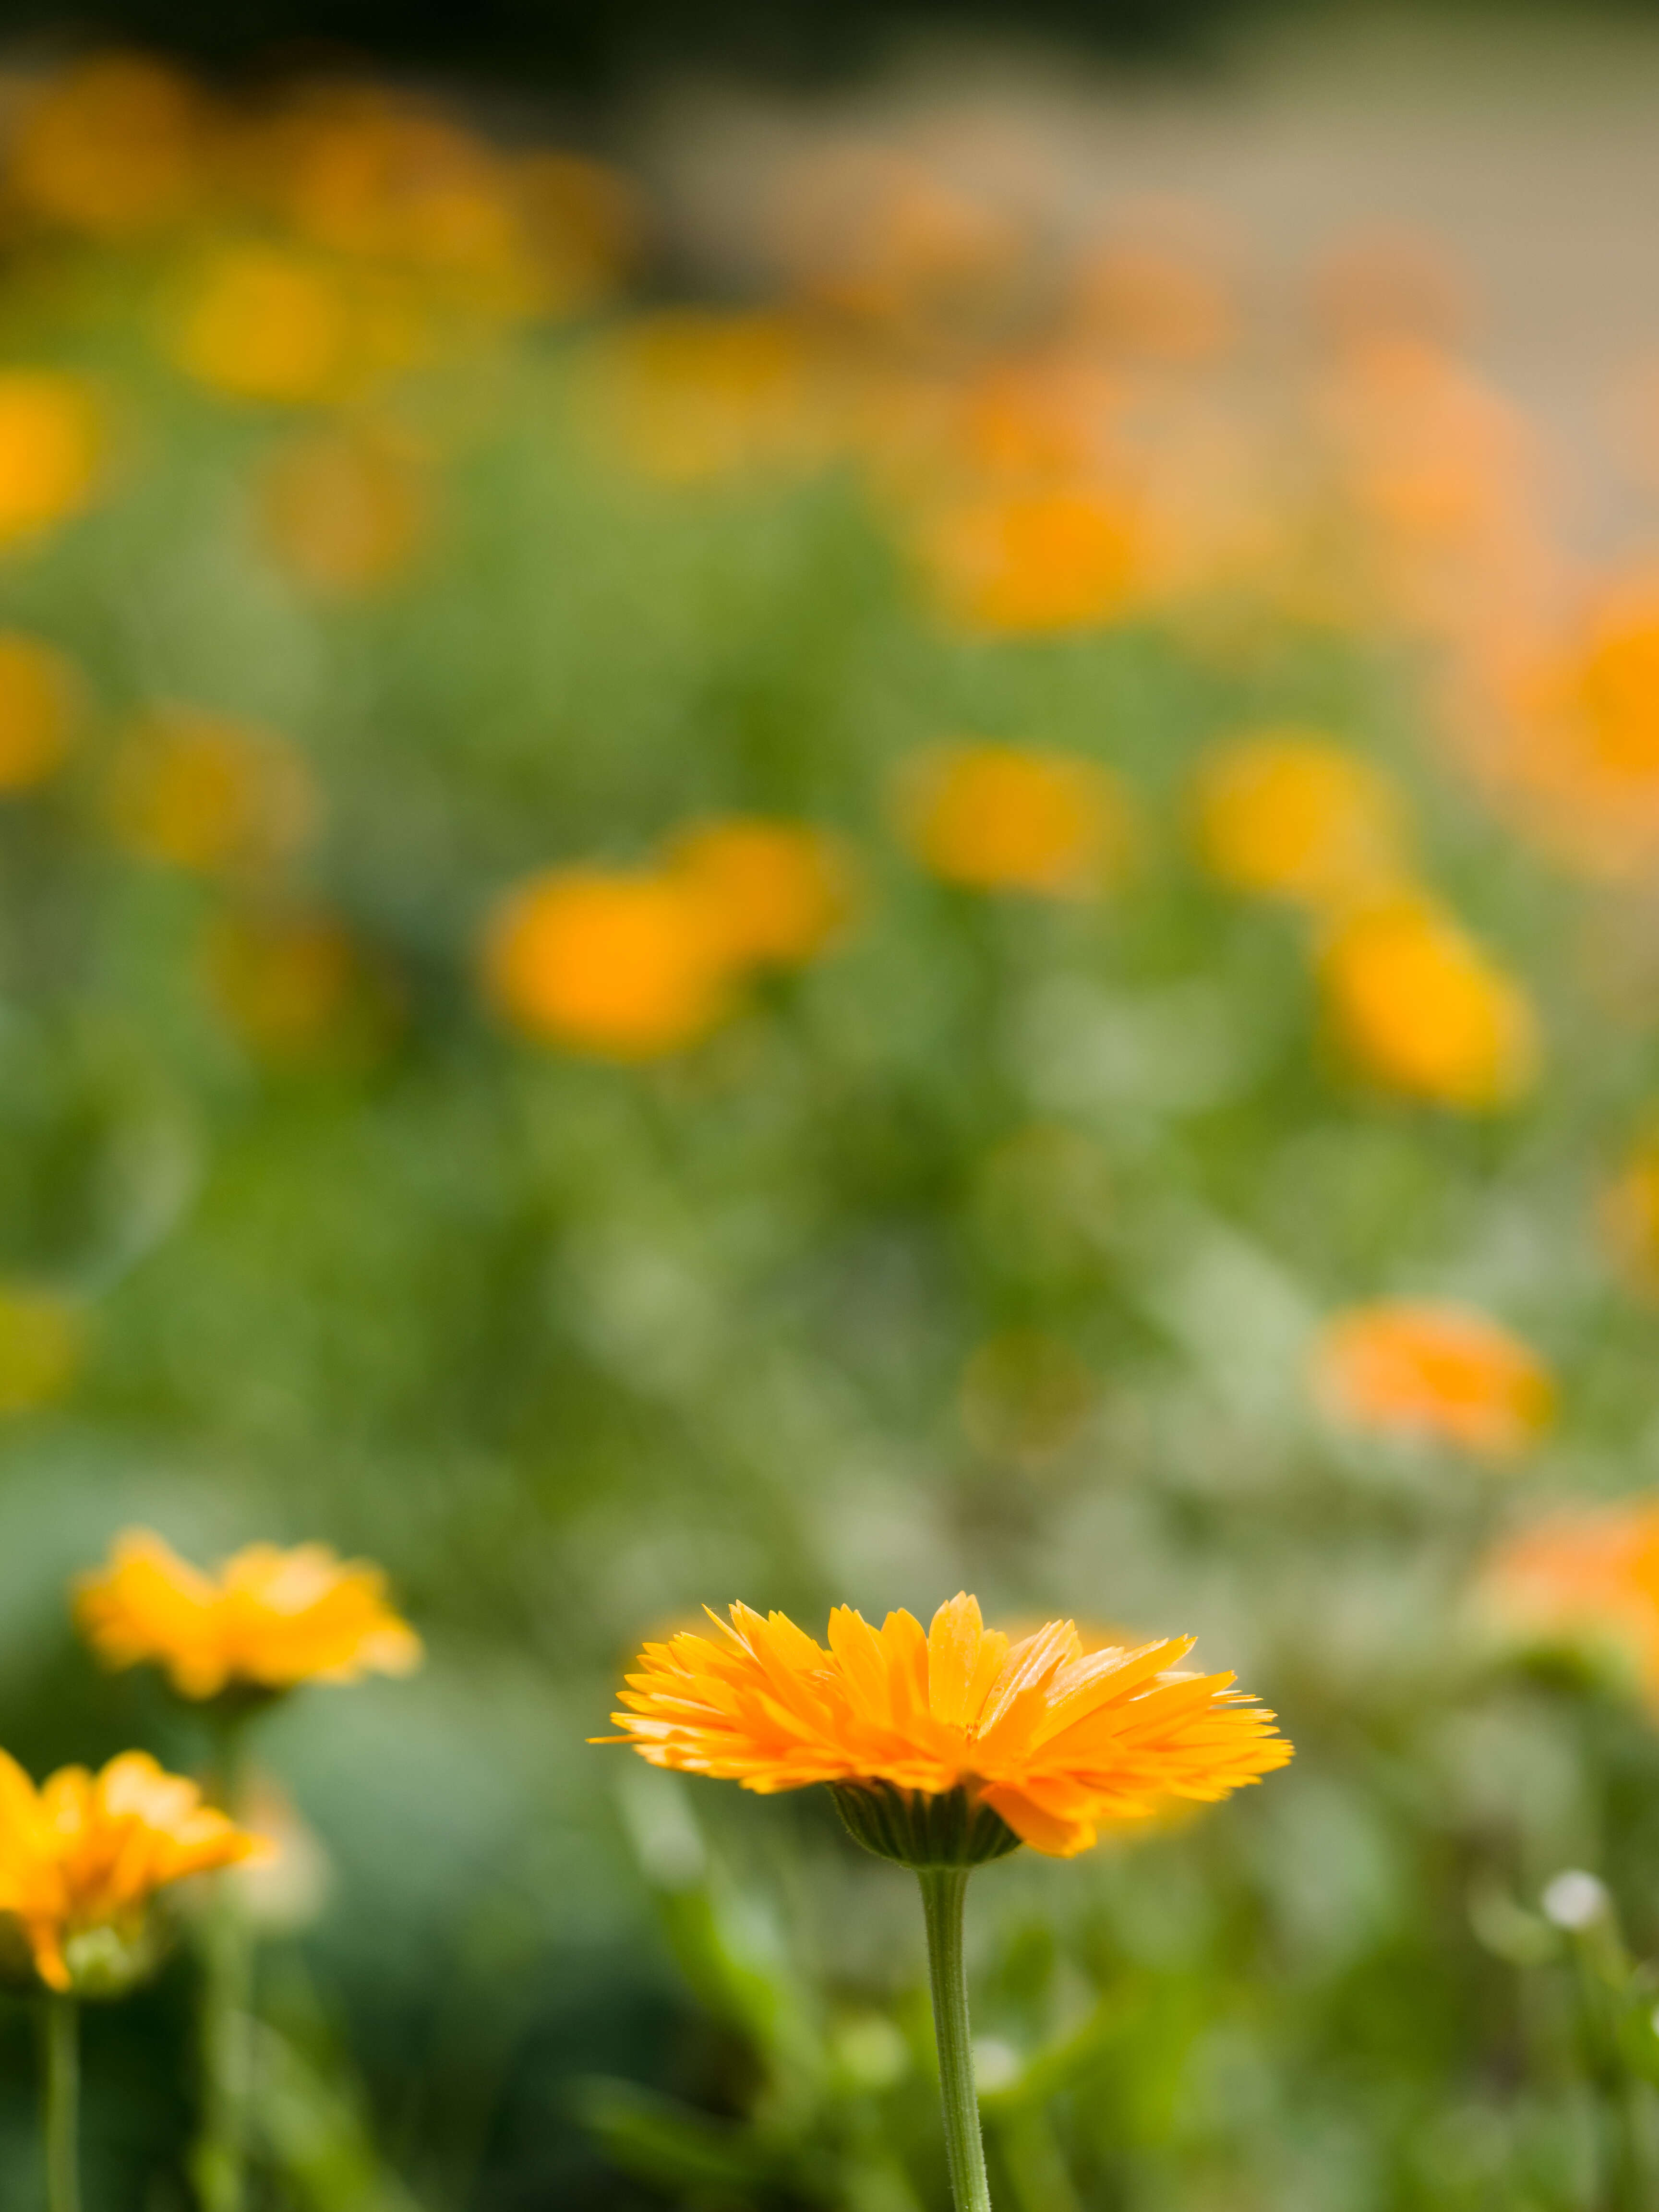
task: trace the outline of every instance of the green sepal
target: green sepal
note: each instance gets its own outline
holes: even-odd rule
[[[875,1779],[854,1784],[830,1784],[842,1821],[856,1842],[873,1854],[913,1869],[970,1868],[1005,1856],[1020,1847],[1021,1839],[994,1810],[960,1786],[940,1795],[904,1789]]]

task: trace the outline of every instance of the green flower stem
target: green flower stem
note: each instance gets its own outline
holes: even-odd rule
[[[947,2160],[955,2212],[991,2212],[974,2074],[963,1947],[963,1911],[969,1869],[954,1867],[924,1867],[917,1869],[927,1925],[933,2009],[936,2033]]]
[[[70,1994],[52,1990],[44,1998],[45,2063],[42,2117],[49,2212],[80,2212],[78,2135],[79,2088],[79,2028],[77,2001]]]
[[[228,1869],[217,1875],[204,1929],[199,2023],[200,2126],[191,2160],[191,2173],[202,2212],[243,2212],[253,2063],[253,1933]],[[239,1817],[244,1790],[247,1712],[232,1711],[220,1718],[210,1794],[232,1818]]]

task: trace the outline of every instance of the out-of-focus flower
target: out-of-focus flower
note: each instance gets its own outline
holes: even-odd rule
[[[1128,498],[1097,489],[1062,488],[964,500],[947,504],[927,516],[915,540],[924,574],[943,614],[963,627],[994,635],[1049,635],[1107,625],[1127,616],[1135,603],[1143,576],[1145,526]]]
[[[193,210],[210,182],[211,120],[202,96],[184,77],[153,59],[113,53],[96,58],[58,75],[30,100],[9,151],[4,179],[15,197],[35,216],[103,239],[124,240],[168,224]]]
[[[1319,975],[1334,1037],[1355,1066],[1376,1082],[1408,1095],[1467,1111],[1492,1110],[1510,1104],[1531,1085],[1540,1054],[1536,1018],[1528,994],[1455,921],[1425,894],[1403,891],[1354,908],[1335,923],[1322,951]]]
[[[1121,877],[1131,848],[1133,817],[1127,794],[1114,775],[1089,759],[1058,751],[998,744],[969,744],[933,750],[914,763],[901,793],[902,826],[917,856],[932,872],[946,881],[980,890],[1022,891],[1057,897],[1089,897]]]
[[[66,658],[40,639],[16,632],[0,632],[0,795],[32,789],[49,778],[60,764],[71,742],[83,698],[76,672]]]
[[[1659,1139],[1650,1135],[1636,1148],[1620,1172],[1603,1193],[1600,1210],[1601,1224],[1607,1247],[1631,1284],[1647,1296],[1659,1292]]]
[[[278,448],[265,463],[258,484],[258,510],[264,541],[276,561],[302,584],[322,593],[346,596],[370,592],[401,576],[423,544],[428,527],[428,494],[425,475],[411,447],[390,434],[361,427],[342,428],[299,436]]]
[[[622,289],[641,252],[647,223],[641,194],[630,179],[612,167],[587,157],[543,149],[521,155],[511,166],[511,187],[537,270],[536,312],[550,317],[573,316],[594,309]]]
[[[1316,732],[1286,729],[1264,732],[1213,747],[1200,765],[1194,791],[1200,854],[1212,875],[1236,890],[1285,899],[1316,908],[1346,902],[1401,881],[1406,872],[1404,808],[1395,787],[1378,769]]]
[[[216,917],[204,945],[206,980],[214,1001],[225,1020],[255,1060],[273,1066],[370,1058],[387,1037],[394,1009],[391,994],[361,957],[350,933],[337,917],[318,910],[278,907],[234,911]]]
[[[846,921],[853,900],[851,862],[838,842],[805,823],[739,815],[691,826],[674,841],[671,854],[673,868],[704,897],[736,964],[791,966],[805,963],[817,954]]]
[[[112,828],[125,847],[143,858],[209,874],[269,867],[296,851],[312,831],[318,811],[315,788],[304,760],[284,740],[256,726],[190,708],[165,708],[143,719],[131,730],[113,764],[109,798]]]
[[[1480,1456],[1498,1459],[1517,1455],[1538,1437],[1553,1414],[1554,1387],[1547,1368],[1530,1348],[1486,1315],[1453,1304],[1393,1300],[1351,1310],[1333,1318],[1321,1334],[1313,1362],[1316,1392],[1333,1418],[1345,1427],[1369,1432],[1443,1442]]]
[[[20,1923],[41,1979],[53,1989],[95,1996],[118,1993],[140,1976],[150,1960],[144,1942],[146,1909],[154,1892],[180,1879],[270,1856],[268,1844],[204,1802],[196,1783],[167,1772],[145,1752],[123,1753],[94,1775],[81,1766],[60,1769],[38,1789],[11,1756],[0,1751],[0,1910]]]
[[[1635,1678],[1653,1711],[1659,1714],[1659,1502],[1641,1497],[1606,1507],[1571,1509],[1550,1515],[1498,1547],[1488,1563],[1479,1589],[1484,1609],[1498,1631],[1515,1642],[1540,1647],[1565,1646],[1613,1660],[1615,1670]]]
[[[508,894],[489,925],[483,948],[484,985],[497,1008],[513,1025],[531,1037],[604,1058],[631,1062],[671,1054],[699,1042],[726,1017],[732,1002],[733,969],[729,943],[705,893],[672,870],[629,872],[574,866],[547,871]]]
[[[18,1414],[55,1403],[69,1391],[80,1369],[86,1340],[86,1316],[81,1304],[49,1288],[14,1279],[0,1283],[0,1416]]]
[[[1468,285],[1465,276],[1449,258],[1441,241],[1429,234],[1395,228],[1359,231],[1339,240],[1321,260],[1312,276],[1312,304],[1321,333],[1340,350],[1403,339],[1432,348],[1449,347],[1461,337],[1469,319]]]
[[[939,1607],[928,1631],[906,1612],[891,1613],[878,1631],[847,1607],[830,1613],[826,1650],[778,1612],[765,1618],[734,1604],[724,1644],[690,1632],[645,1648],[613,1717],[624,1741],[654,1765],[735,1780],[762,1795],[828,1782],[860,1833],[858,1796],[940,1798],[961,1791],[1038,1851],[1069,1857],[1095,1844],[1100,1829],[1142,1820],[1177,1799],[1213,1802],[1288,1762],[1291,1747],[1273,1729],[1273,1716],[1232,1686],[1233,1676],[1177,1672],[1191,1638],[1085,1653],[1074,1624],[1055,1620],[1018,1643],[983,1627],[977,1601],[963,1594]]]
[[[177,301],[166,337],[170,356],[186,374],[229,399],[294,404],[326,403],[348,398],[381,375],[404,366],[420,349],[422,334],[419,318],[406,295],[301,249],[246,240],[219,246],[193,270]]]
[[[89,505],[96,489],[104,443],[102,416],[90,387],[79,378],[51,369],[0,369],[0,547],[10,546],[77,514]]]
[[[1167,234],[1111,238],[1085,253],[1076,280],[1073,310],[1079,325],[1092,340],[1115,353],[1168,367],[1211,361],[1231,348],[1237,332],[1238,315],[1234,290],[1214,240],[1201,236],[1189,225],[1160,225]]]
[[[414,1670],[423,1655],[420,1639],[388,1603],[385,1574],[367,1562],[343,1562],[326,1547],[312,1543],[289,1549],[258,1543],[236,1553],[212,1576],[191,1567],[152,1532],[136,1529],[118,1539],[106,1568],[80,1579],[74,1592],[76,1622],[100,1659],[116,1669],[147,1662],[161,1665],[180,1695],[203,1700],[230,1689],[275,1693],[308,1681],[349,1682],[372,1671],[399,1676]]]
[[[803,328],[776,314],[678,309],[643,317],[592,342],[578,380],[578,402],[612,452],[641,476],[669,483],[696,483],[731,474],[817,466],[833,449],[843,429],[823,369]]]

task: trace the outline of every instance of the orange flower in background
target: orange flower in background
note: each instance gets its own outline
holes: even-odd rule
[[[417,457],[406,443],[386,433],[355,427],[296,438],[279,447],[264,463],[257,489],[258,518],[265,545],[276,562],[300,583],[319,592],[346,597],[367,593],[400,577],[421,550],[429,530],[428,484]]]
[[[1456,1305],[1395,1300],[1354,1309],[1328,1322],[1316,1346],[1314,1366],[1315,1389],[1334,1420],[1352,1430],[1447,1443],[1472,1454],[1496,1459],[1515,1456],[1537,1438],[1553,1417],[1555,1389],[1547,1368],[1530,1348],[1489,1317]]]
[[[1494,1553],[1480,1581],[1480,1594],[1487,1617],[1507,1638],[1529,1645],[1575,1645],[1592,1654],[1606,1652],[1637,1679],[1650,1707],[1659,1713],[1659,1500],[1638,1498],[1607,1506],[1570,1509],[1549,1516],[1511,1538]]]
[[[180,1559],[159,1536],[137,1529],[118,1538],[106,1568],[80,1579],[74,1597],[77,1624],[100,1660],[117,1669],[149,1662],[163,1668],[180,1695],[204,1700],[228,1689],[277,1692],[308,1681],[350,1682],[372,1671],[400,1676],[414,1670],[422,1656],[420,1638],[388,1604],[382,1571],[366,1562],[342,1562],[328,1547],[313,1543],[286,1550],[264,1543],[245,1547],[210,1576]]]
[[[521,885],[501,903],[488,928],[483,948],[484,980],[489,996],[507,1020],[529,1036],[605,1059],[638,1061],[675,1053],[699,1042],[726,1016],[732,1003],[732,960],[727,939],[705,893],[675,872],[572,868],[552,869]]]
[[[1196,236],[1150,236],[1110,240],[1086,254],[1076,282],[1073,313],[1090,337],[1114,352],[1166,366],[1185,366],[1212,360],[1230,349],[1237,334],[1238,316],[1232,283],[1214,241]]]
[[[939,1607],[928,1631],[907,1612],[890,1613],[878,1631],[844,1606],[830,1613],[826,1650],[778,1612],[764,1617],[735,1604],[720,1642],[688,1632],[645,1648],[613,1717],[625,1742],[655,1765],[734,1781],[762,1795],[824,1783],[855,1790],[871,1784],[933,1798],[961,1790],[1038,1851],[1067,1857],[1094,1844],[1100,1829],[1143,1820],[1177,1799],[1213,1802],[1286,1763],[1292,1747],[1273,1729],[1273,1716],[1233,1686],[1234,1676],[1178,1672],[1189,1638],[1086,1653],[1073,1623],[1055,1621],[1018,1643],[983,1626],[977,1601],[963,1594]]]
[[[853,901],[850,860],[836,841],[806,824],[759,817],[732,817],[695,825],[675,838],[670,853],[674,871],[705,898],[735,963],[790,967],[810,961],[845,923]]]
[[[1335,926],[1323,948],[1319,970],[1330,1022],[1338,1041],[1358,1070],[1388,1088],[1454,1109],[1484,1112],[1510,1105],[1529,1087],[1538,1069],[1539,1042],[1535,1015],[1524,989],[1494,963],[1479,945],[1425,895],[1404,892],[1355,908]]]
[[[548,316],[574,316],[598,307],[622,289],[640,258],[648,224],[638,187],[623,172],[589,157],[544,149],[517,157],[511,168],[511,191],[536,269],[536,311]]]
[[[381,979],[366,965],[349,932],[337,916],[316,909],[277,908],[221,915],[210,927],[204,947],[204,977],[217,1009],[248,1052],[259,1062],[280,1068],[321,1060],[351,1062],[371,1057],[388,1039],[396,1005]]]
[[[89,1993],[100,1993],[112,1977],[111,1942],[131,1954],[142,1942],[146,1905],[156,1890],[185,1877],[270,1856],[270,1846],[203,1802],[196,1783],[167,1772],[145,1752],[129,1752],[112,1759],[97,1775],[76,1766],[60,1769],[38,1789],[14,1759],[0,1751],[0,1911],[20,1923],[42,1981],[60,1992],[86,1983]]]
[[[210,118],[200,95],[188,82],[158,62],[133,56],[108,55],[82,64],[52,79],[30,101],[8,154],[5,173],[11,192],[35,216],[99,238],[119,242],[175,221],[192,210],[210,182]]]
[[[817,465],[832,451],[842,432],[830,392],[805,331],[782,316],[677,308],[636,319],[589,347],[578,382],[578,402],[610,449],[638,474],[666,483],[691,483],[731,475]]]
[[[91,501],[96,489],[104,444],[102,416],[90,388],[76,377],[53,370],[0,369],[0,548],[28,538],[82,511]]]
[[[284,741],[258,726],[194,708],[165,707],[132,727],[112,767],[109,796],[112,825],[121,843],[143,858],[204,873],[267,867],[289,855],[305,842],[316,822],[318,796],[304,759]]]
[[[1317,732],[1285,729],[1264,732],[1213,748],[1200,763],[1194,788],[1200,852],[1210,872],[1233,889],[1316,907],[1343,902],[1400,880],[1405,872],[1405,815],[1398,790],[1377,769]]]
[[[164,340],[178,368],[216,392],[229,399],[298,405],[341,401],[416,357],[424,342],[422,320],[405,291],[289,246],[249,240],[219,246],[191,273],[179,296]]]
[[[1603,1194],[1600,1211],[1601,1227],[1608,1249],[1632,1285],[1649,1297],[1659,1292],[1659,1138],[1650,1137],[1636,1149],[1623,1170]]]
[[[916,857],[941,879],[981,890],[1020,890],[1054,897],[1089,897],[1121,875],[1133,836],[1128,800],[1116,777],[1091,760],[1059,751],[987,743],[938,749],[915,763],[901,798],[902,823]]]
[[[0,795],[32,789],[48,779],[58,767],[70,747],[82,703],[82,686],[76,671],[65,657],[39,639],[17,632],[0,632]]]
[[[1132,501],[1101,490],[1057,489],[968,500],[941,510],[926,525],[917,543],[922,565],[943,614],[963,627],[996,635],[1043,635],[1106,626],[1129,613],[1144,572],[1144,531]]]

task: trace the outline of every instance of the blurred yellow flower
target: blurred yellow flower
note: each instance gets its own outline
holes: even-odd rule
[[[1054,750],[984,742],[937,749],[915,761],[900,793],[902,822],[914,851],[928,869],[944,880],[982,890],[1015,890],[1058,897],[1090,897],[1121,875],[1131,848],[1133,818],[1127,797],[1116,776],[1082,757]]]
[[[106,1569],[80,1578],[74,1591],[76,1622],[100,1659],[117,1669],[148,1662],[161,1666],[180,1695],[203,1700],[228,1689],[276,1692],[308,1681],[349,1682],[373,1671],[399,1676],[414,1670],[423,1655],[419,1638],[388,1604],[383,1572],[366,1562],[343,1562],[325,1546],[309,1544],[286,1550],[265,1543],[245,1547],[210,1576],[191,1567],[152,1532],[135,1529],[118,1539]]]
[[[521,885],[503,901],[489,924],[483,945],[483,973],[488,994],[511,1024],[532,1037],[606,1059],[631,1062],[672,1054],[698,1042],[724,1018],[732,1004],[732,959],[727,939],[705,893],[672,871],[631,872],[574,867],[550,870]]]
[[[0,548],[30,536],[82,511],[91,501],[97,485],[104,440],[101,414],[89,386],[76,377],[53,370],[0,369]]]
[[[155,60],[112,53],[90,59],[57,76],[30,100],[8,153],[4,177],[12,194],[33,215],[97,237],[120,241],[173,222],[191,210],[210,182],[211,131],[204,101],[188,81]]]
[[[68,1392],[81,1366],[87,1332],[84,1308],[53,1290],[15,1280],[0,1283],[0,1417],[31,1411],[58,1401]]]
[[[18,632],[0,632],[0,795],[30,789],[48,779],[61,763],[70,744],[82,702],[82,688],[76,671],[66,658],[40,639]]]
[[[1640,1497],[1607,1506],[1571,1509],[1551,1514],[1496,1548],[1480,1579],[1480,1594],[1486,1615],[1505,1636],[1526,1645],[1571,1645],[1595,1657],[1605,1653],[1638,1681],[1653,1713],[1659,1716],[1659,1501]]]
[[[60,1769],[38,1789],[10,1755],[0,1751],[0,1911],[19,1923],[42,1981],[58,1990],[112,1994],[123,1984],[121,1955],[140,1952],[146,1905],[155,1890],[188,1876],[270,1856],[270,1845],[203,1802],[196,1783],[163,1771],[148,1753],[132,1751],[116,1757],[95,1775],[81,1766]]]
[[[109,799],[112,827],[121,843],[141,857],[205,873],[266,867],[289,856],[303,843],[315,823],[318,795],[303,758],[276,734],[252,725],[193,708],[170,707],[156,710],[131,728],[112,765]]]
[[[1319,970],[1329,1017],[1337,1040],[1359,1071],[1387,1087],[1455,1109],[1480,1112],[1507,1106],[1525,1091],[1536,1077],[1540,1049],[1535,1014],[1523,988],[1503,971],[1453,919],[1424,894],[1404,892],[1353,908],[1335,925],[1323,948]]]
[[[852,903],[852,873],[848,858],[836,841],[805,823],[759,817],[729,817],[694,825],[674,840],[670,855],[673,869],[705,899],[733,960],[739,964],[792,966],[812,959],[845,922]]]
[[[1517,1455],[1546,1429],[1554,1409],[1554,1386],[1547,1367],[1529,1347],[1484,1314],[1455,1305],[1400,1299],[1356,1308],[1334,1316],[1321,1334],[1313,1358],[1316,1394],[1338,1424],[1359,1431],[1443,1442],[1477,1455],[1498,1459]]]
[[[965,628],[997,635],[1047,635],[1107,625],[1129,612],[1142,582],[1145,550],[1141,522],[1129,498],[1095,489],[1055,489],[970,499],[945,507],[925,521],[917,542],[922,565],[943,614]]]
[[[170,356],[186,374],[229,399],[296,404],[326,403],[347,398],[379,375],[403,366],[418,352],[422,341],[419,318],[395,286],[371,283],[303,250],[258,241],[221,246],[192,272],[176,304],[166,337]]]
[[[369,1059],[390,1036],[395,1008],[390,992],[364,963],[348,929],[336,916],[316,909],[277,907],[228,913],[214,919],[204,945],[205,981],[219,1012],[253,1059],[279,1067],[315,1061]]]
[[[1405,811],[1396,787],[1380,770],[1317,732],[1286,728],[1265,731],[1213,747],[1200,764],[1194,788],[1200,850],[1210,872],[1233,889],[1316,907],[1349,900],[1398,882],[1405,873]]]
[[[579,403],[611,450],[638,474],[665,482],[690,483],[728,475],[816,464],[832,448],[840,430],[834,405],[803,329],[778,314],[678,309],[640,318],[592,344],[577,386]]]
[[[340,428],[296,437],[268,457],[257,485],[258,519],[264,544],[276,562],[301,584],[319,592],[343,596],[366,593],[399,577],[425,543],[429,521],[427,480],[410,447],[393,435],[360,427]]]
[[[570,316],[590,311],[621,289],[639,255],[647,226],[639,190],[622,172],[589,157],[543,149],[521,155],[511,166],[511,191],[526,235],[536,272],[535,307],[544,316]]]
[[[1607,1247],[1632,1286],[1649,1296],[1659,1293],[1659,1137],[1650,1136],[1635,1149],[1621,1172],[1603,1192],[1600,1209],[1600,1224]]]

